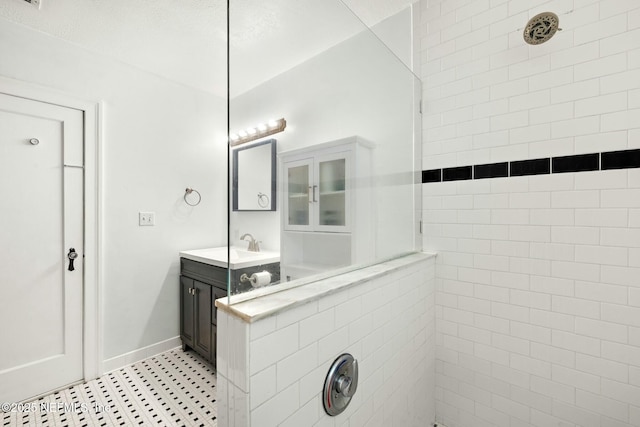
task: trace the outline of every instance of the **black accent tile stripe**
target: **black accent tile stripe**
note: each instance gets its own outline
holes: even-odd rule
[[[516,161],[510,162],[510,176],[523,176],[545,174],[550,174],[550,158],[542,158],[540,159],[536,159],[520,161]]]
[[[474,179],[481,179],[501,177],[508,177],[508,162],[501,162],[503,163],[498,163],[478,165],[474,165]]]
[[[628,150],[608,152],[602,153],[601,163],[601,169],[604,170],[617,169],[636,168],[640,168],[640,149],[635,149],[633,150]]]
[[[621,169],[640,168],[640,149],[624,150],[545,158],[457,167],[427,170],[422,171],[422,183],[464,180],[522,176],[576,172]]]
[[[472,179],[472,166],[464,166],[462,167],[445,168],[442,170],[443,174],[443,181],[449,181],[468,180]]]
[[[422,183],[442,182],[442,170],[440,169],[433,169],[431,170],[423,170],[422,173]]]
[[[599,153],[594,153],[590,154],[557,157],[552,158],[552,173],[564,173],[573,172],[592,171],[599,170]]]

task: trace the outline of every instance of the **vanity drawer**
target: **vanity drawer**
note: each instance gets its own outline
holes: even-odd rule
[[[199,262],[184,258],[181,258],[181,274],[222,289],[227,289],[227,269]]]

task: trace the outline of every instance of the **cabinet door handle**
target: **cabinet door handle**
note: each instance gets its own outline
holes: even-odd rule
[[[313,188],[313,202],[317,202],[316,195],[316,190],[318,186],[316,185],[314,185]]]

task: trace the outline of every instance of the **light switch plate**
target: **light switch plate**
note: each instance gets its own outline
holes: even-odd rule
[[[139,226],[154,226],[155,224],[155,212],[139,212]]]

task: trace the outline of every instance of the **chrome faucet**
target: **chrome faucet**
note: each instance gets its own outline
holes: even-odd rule
[[[245,240],[245,236],[250,238],[248,247],[248,251],[256,252],[260,252],[259,241],[256,241],[252,235],[248,233],[244,233],[240,238],[240,240]]]

